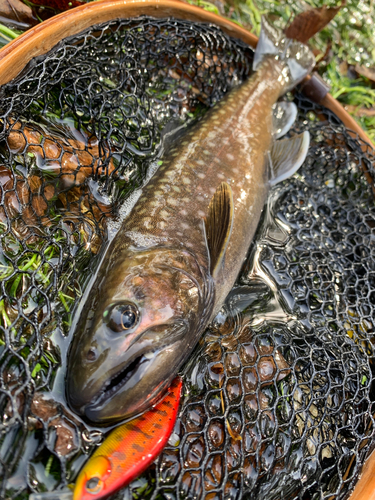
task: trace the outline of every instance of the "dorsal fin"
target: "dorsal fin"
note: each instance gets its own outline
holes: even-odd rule
[[[211,275],[215,278],[224,258],[225,253],[229,240],[232,228],[234,211],[233,208],[233,197],[232,190],[227,182],[222,182],[217,189],[210,202],[208,209],[208,214],[205,220],[205,227],[211,265],[210,267]]]

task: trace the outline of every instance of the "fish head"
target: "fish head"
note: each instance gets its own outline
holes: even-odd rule
[[[67,380],[67,398],[72,409],[92,422],[104,424],[122,420],[135,415],[157,402],[196,343],[199,335],[203,314],[204,279],[194,256],[186,251],[160,247],[141,251],[128,251],[123,259],[112,258],[112,264],[103,267],[79,320],[73,339],[68,357]]]

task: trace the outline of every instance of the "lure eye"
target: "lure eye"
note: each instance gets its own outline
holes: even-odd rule
[[[139,311],[135,304],[129,303],[123,304],[117,304],[113,306],[108,310],[104,314],[104,318],[107,325],[113,332],[118,333],[128,330],[134,327],[138,321],[139,317]]]
[[[87,481],[86,486],[85,486],[88,493],[92,494],[96,494],[100,492],[102,489],[103,485],[103,481],[98,477],[93,477]]]

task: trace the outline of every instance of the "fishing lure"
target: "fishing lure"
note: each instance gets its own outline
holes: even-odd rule
[[[166,444],[173,429],[177,417],[182,387],[182,381],[181,377],[176,377],[172,383],[165,398],[155,406],[142,415],[114,429],[103,443],[95,452],[82,469],[77,479],[73,495],[73,500],[97,500],[105,498],[118,490],[143,472],[159,454]]]

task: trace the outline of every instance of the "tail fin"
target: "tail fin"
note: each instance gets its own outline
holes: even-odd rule
[[[315,64],[315,60],[314,56],[308,47],[300,42],[293,40],[287,38],[284,33],[269,24],[263,16],[260,37],[256,49],[253,62],[253,70],[255,71],[265,57],[272,57],[285,63],[286,72],[285,77],[285,92],[289,91],[299,83],[304,77],[310,73]]]

